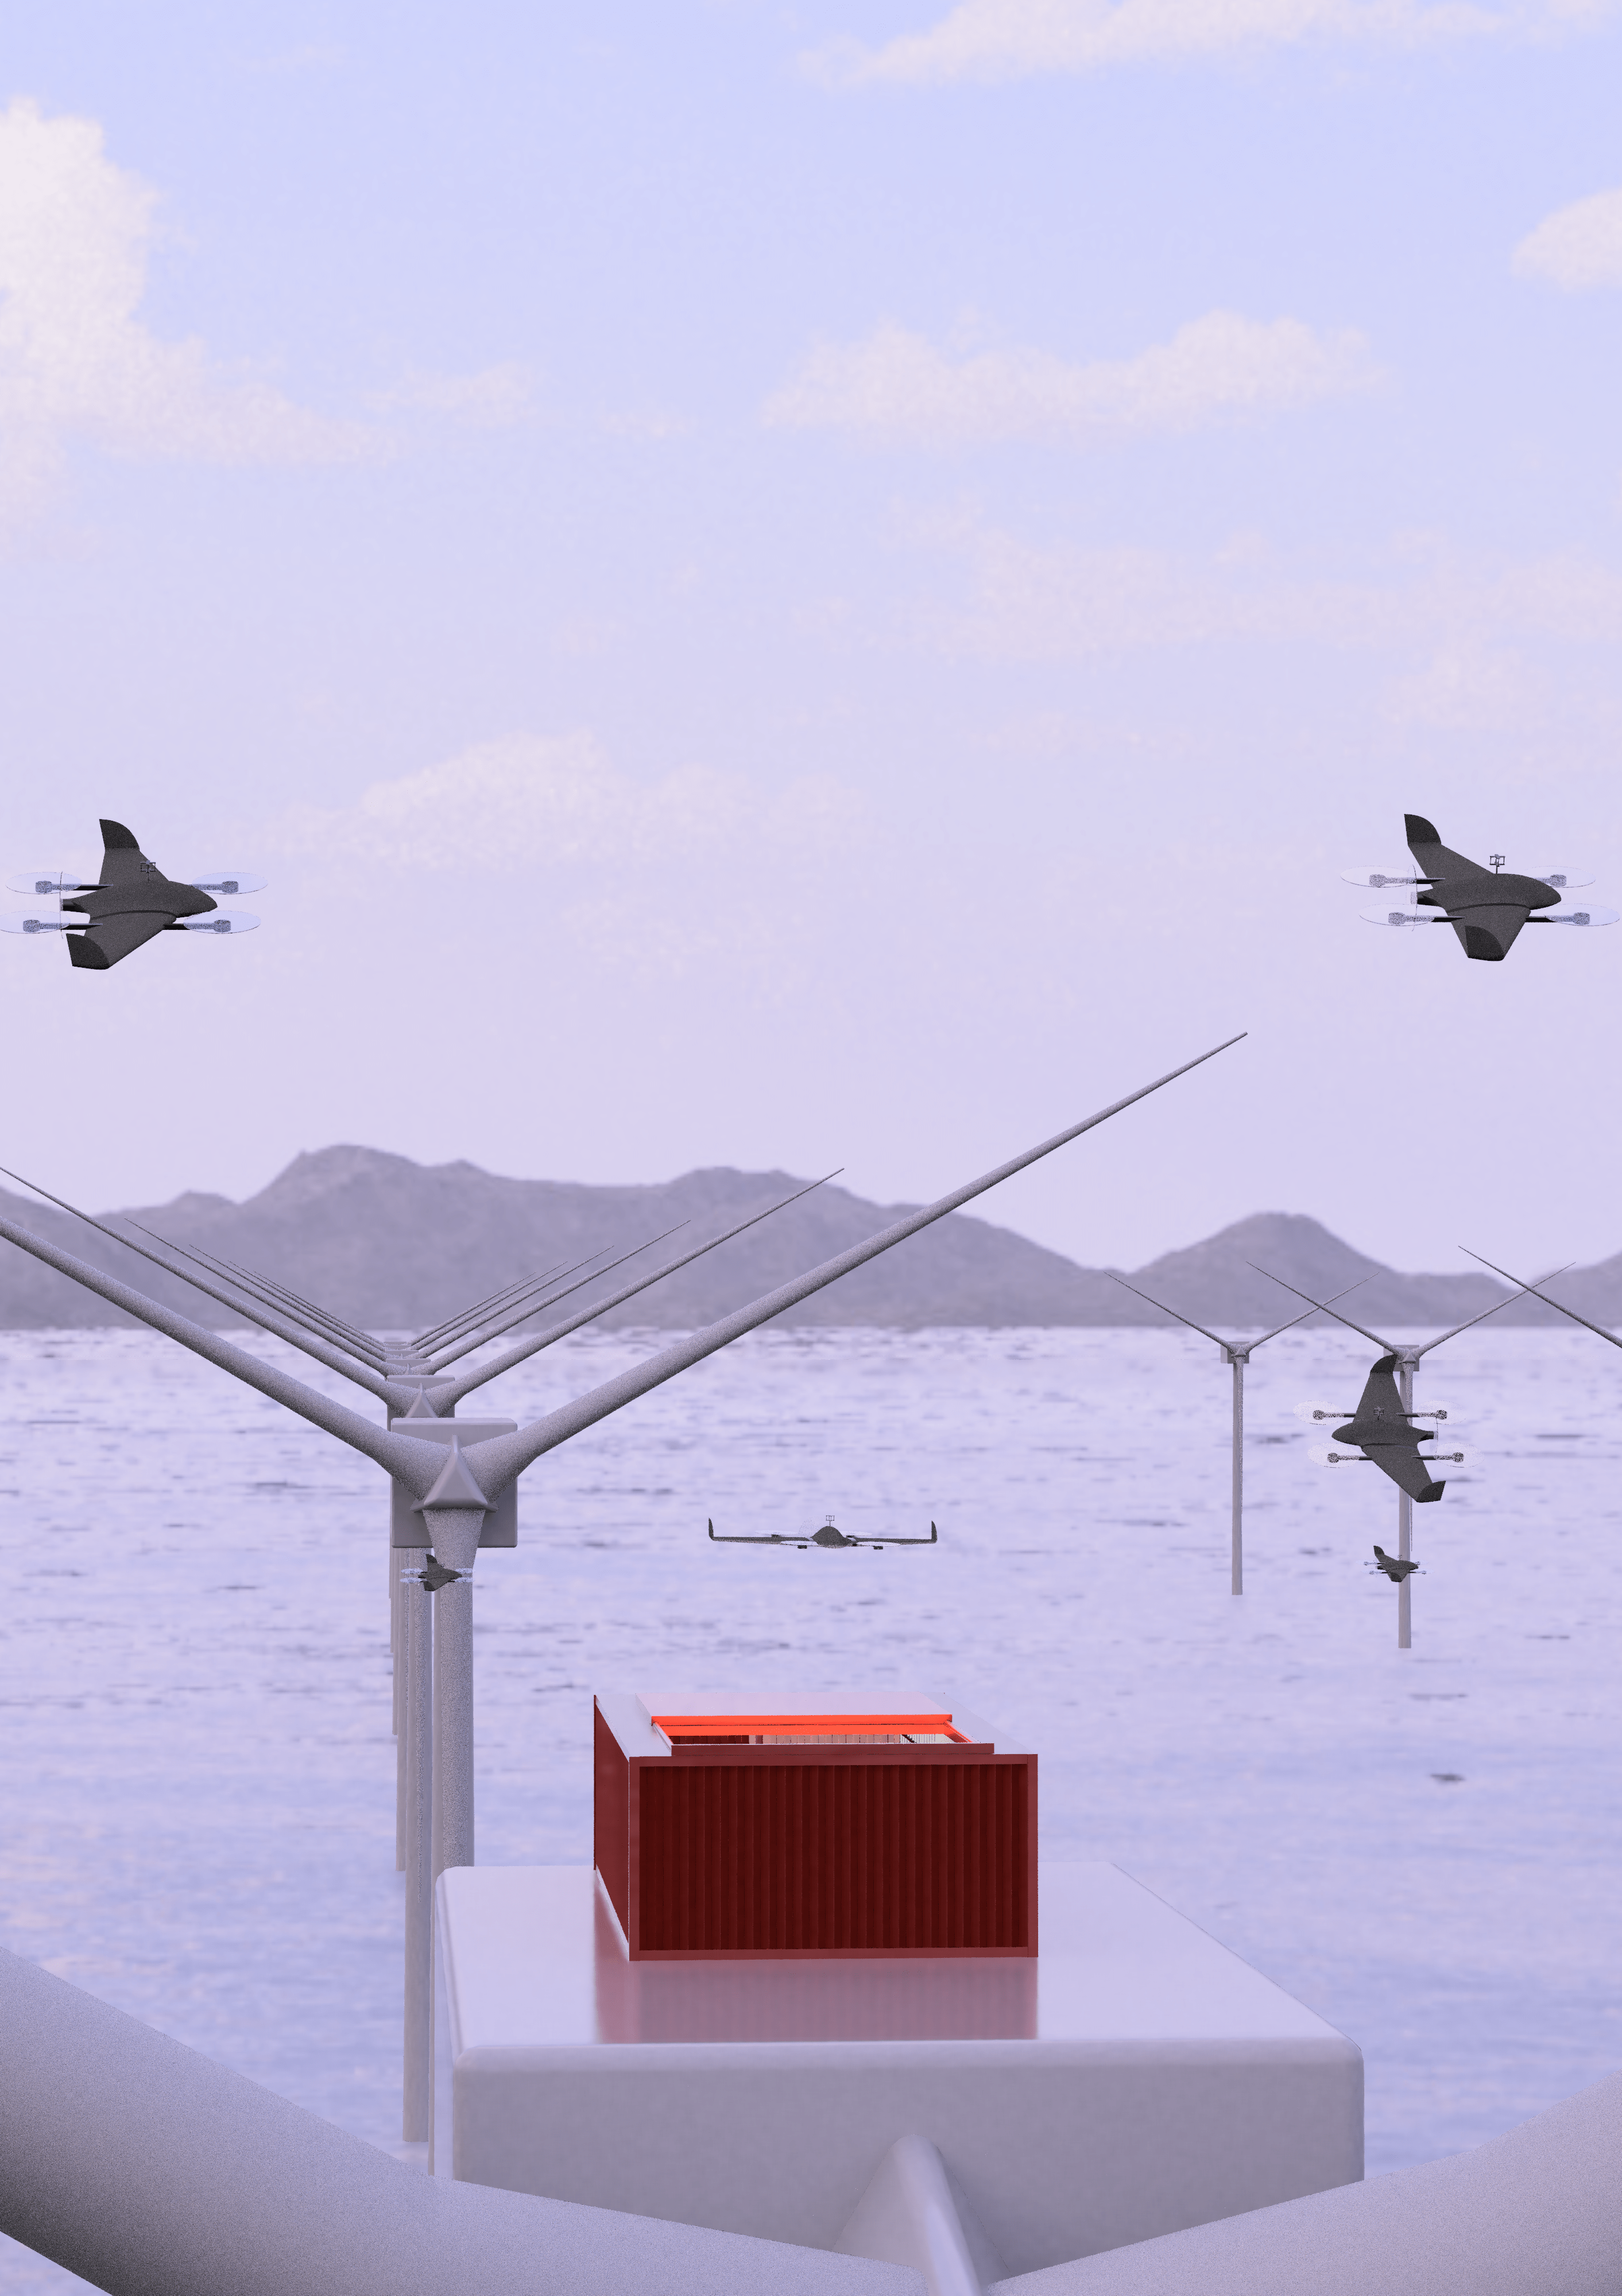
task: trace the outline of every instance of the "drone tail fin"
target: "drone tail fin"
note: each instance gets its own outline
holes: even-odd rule
[[[1415,1495],[1416,1503],[1429,1503],[1441,1500],[1445,1486],[1445,1479],[1439,1480],[1433,1480],[1429,1483],[1426,1488]]]

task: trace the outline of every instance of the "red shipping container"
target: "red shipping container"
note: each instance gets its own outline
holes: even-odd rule
[[[990,1727],[959,1710],[841,1710],[696,1713],[624,1693],[600,1693],[595,1702],[595,1861],[634,1959],[1035,1956],[1037,1949],[1035,1752],[997,1742]]]

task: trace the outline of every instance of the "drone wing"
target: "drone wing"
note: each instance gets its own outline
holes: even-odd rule
[[[1417,1504],[1439,1501],[1445,1487],[1445,1480],[1432,1480],[1427,1465],[1417,1451],[1399,1447],[1378,1447],[1365,1449],[1364,1455]]]
[[[880,1541],[862,1542],[887,1546],[894,1546],[913,1544],[932,1546],[939,1542],[936,1526],[932,1520],[929,1538],[887,1538]]]
[[[136,838],[125,825],[104,818],[100,823],[103,841],[103,862],[100,882],[103,887],[128,886],[139,882],[143,878],[161,877],[162,872],[141,852]]]
[[[1420,896],[1420,906],[1444,910],[1468,956],[1481,961],[1502,962],[1527,919],[1530,907],[1546,906],[1551,887],[1503,876],[1443,845],[1433,824],[1422,816],[1406,815],[1406,838],[1420,874],[1433,882]],[[1526,899],[1505,898],[1511,888],[1527,896]]]
[[[1501,962],[1528,918],[1526,908],[1495,904],[1470,905],[1467,917],[1448,918],[1468,957],[1480,961]]]
[[[136,910],[94,921],[85,930],[70,932],[67,937],[70,960],[75,967],[108,970],[166,928],[170,921],[166,914]]]
[[[743,1543],[787,1545],[803,1544],[803,1542],[788,1539],[778,1534],[762,1535],[736,1535],[718,1534],[714,1531],[712,1519],[709,1519],[707,1524],[709,1539],[716,1543]]]
[[[1408,1426],[1395,1375],[1397,1358],[1393,1353],[1382,1356],[1371,1367],[1351,1423],[1362,1428],[1368,1423],[1380,1421],[1396,1429]]]

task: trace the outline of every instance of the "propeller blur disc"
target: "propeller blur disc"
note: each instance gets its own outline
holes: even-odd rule
[[[19,914],[0,915],[0,930],[10,933],[31,935],[58,934],[81,924],[84,920],[66,920],[59,914],[37,910]]]
[[[1401,929],[1425,926],[1439,920],[1437,912],[1388,906],[1381,909],[1369,908],[1359,912],[1363,919],[1375,925]]]
[[[193,933],[210,933],[221,936],[239,935],[257,929],[260,921],[257,915],[240,911],[218,911],[201,916],[177,920],[184,931]]]
[[[62,892],[80,890],[85,882],[78,872],[66,868],[42,868],[21,872],[6,879],[6,888],[11,891],[37,898],[55,898]]]
[[[232,897],[251,893],[265,889],[268,882],[264,877],[246,871],[219,870],[193,876],[182,882],[211,894]]]

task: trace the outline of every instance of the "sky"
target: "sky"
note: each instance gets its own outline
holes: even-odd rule
[[[246,867],[268,877],[248,938],[161,940],[104,976],[73,972],[57,941],[0,938],[9,1079],[0,1161],[95,1207],[260,1188],[297,1152],[342,1140],[531,1177],[653,1182],[707,1163],[826,1171],[880,1201],[926,1201],[1242,1029],[1242,1044],[984,1201],[980,1210],[1082,1260],[1132,1266],[1257,1210],[1304,1210],[1399,1267],[1592,1260],[1622,1248],[1611,1159],[1622,932],[1527,931],[1503,967],[1467,963],[1452,935],[1374,931],[1342,869],[1403,863],[1405,809],[1467,854],[1581,874],[1622,907],[1622,9],[1603,0],[829,0],[557,6],[22,4],[9,15],[0,97],[0,871],[94,863],[107,814],[173,875]]]

